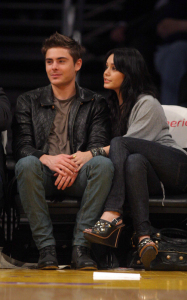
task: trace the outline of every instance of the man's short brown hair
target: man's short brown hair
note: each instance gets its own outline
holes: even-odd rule
[[[69,51],[69,53],[72,57],[75,64],[80,57],[81,59],[84,52],[85,52],[85,48],[81,46],[78,42],[71,38],[67,36],[65,36],[56,32],[56,33],[52,35],[44,41],[41,51],[44,56],[46,56],[46,52],[51,48],[55,48],[59,47],[68,49]]]

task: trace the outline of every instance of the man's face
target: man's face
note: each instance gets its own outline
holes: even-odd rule
[[[52,85],[59,87],[63,87],[67,86],[73,82],[71,81],[75,81],[76,73],[81,67],[82,63],[82,59],[78,59],[75,65],[72,57],[69,53],[69,50],[64,48],[58,47],[56,48],[51,48],[47,50],[45,59],[47,76]]]

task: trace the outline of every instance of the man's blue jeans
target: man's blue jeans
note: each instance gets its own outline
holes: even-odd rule
[[[33,156],[28,156],[19,160],[16,165],[15,171],[17,179],[18,187],[21,200],[24,210],[27,215],[30,225],[33,237],[37,247],[39,250],[49,245],[55,245],[55,241],[53,235],[53,228],[45,197],[55,195],[66,195],[78,197],[82,197],[80,210],[77,214],[73,240],[73,245],[90,246],[88,241],[84,239],[83,229],[92,227],[100,217],[102,213],[105,201],[110,190],[112,182],[114,169],[112,162],[108,158],[100,156],[96,156],[86,163],[80,170],[76,180],[72,186],[63,190],[58,190],[54,183],[56,179],[53,172],[41,163],[39,159]]]

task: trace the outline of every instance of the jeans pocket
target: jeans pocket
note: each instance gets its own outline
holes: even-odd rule
[[[178,166],[177,174],[176,178],[175,187],[184,192],[185,191],[187,191],[187,163],[180,163]]]

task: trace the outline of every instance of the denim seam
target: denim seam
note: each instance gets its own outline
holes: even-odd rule
[[[79,221],[79,224],[77,223],[76,234],[77,237],[79,226],[79,225],[80,224],[85,211],[85,208],[80,209],[82,210],[81,213]],[[86,199],[89,199],[90,193],[90,182],[89,180],[86,188],[86,193],[85,195]],[[89,176],[91,179],[92,175],[92,166],[90,166],[90,176]]]

